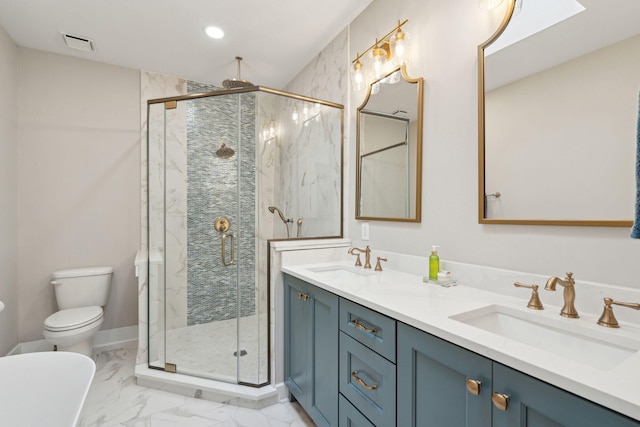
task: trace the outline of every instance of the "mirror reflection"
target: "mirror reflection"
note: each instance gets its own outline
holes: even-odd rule
[[[423,78],[412,79],[407,76],[404,67],[395,70],[371,85],[367,97],[358,110],[357,129],[356,219],[416,222],[421,221],[421,188],[422,108]]]
[[[630,226],[633,212],[636,128],[640,82],[640,26],[636,23],[640,12],[640,1],[620,0],[613,4],[604,0],[524,0],[515,12],[503,33],[494,41],[480,47],[480,84],[485,86],[480,101],[480,147],[481,163],[479,204],[480,222],[545,224]]]

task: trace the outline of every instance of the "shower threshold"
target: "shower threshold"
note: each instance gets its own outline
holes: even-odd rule
[[[135,377],[139,386],[162,390],[181,395],[248,408],[259,409],[278,403],[280,399],[278,391],[272,384],[257,388],[195,377],[178,373],[169,373],[159,370],[150,368],[145,364],[135,366]]]

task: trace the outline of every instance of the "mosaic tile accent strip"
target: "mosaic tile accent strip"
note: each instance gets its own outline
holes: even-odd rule
[[[241,93],[189,100],[187,108],[187,273],[188,280],[187,297],[188,326],[255,314],[256,285],[255,222],[256,179],[255,126],[255,93]],[[221,233],[215,230],[214,223],[219,216],[226,216],[231,224],[229,232],[235,236],[235,265],[227,267],[222,264]],[[223,142],[236,153],[228,159],[217,157],[216,152]],[[212,87],[189,82],[189,93],[212,91]],[[230,248],[226,256],[230,259]]]

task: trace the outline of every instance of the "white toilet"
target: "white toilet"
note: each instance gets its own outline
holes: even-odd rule
[[[99,331],[104,319],[102,307],[107,304],[113,267],[94,267],[63,270],[54,272],[50,283],[54,286],[57,303],[59,311],[51,315],[45,320],[43,333],[46,340],[55,346],[60,351],[71,351],[91,356],[94,335]]]

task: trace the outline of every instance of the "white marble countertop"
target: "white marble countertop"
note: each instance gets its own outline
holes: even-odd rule
[[[640,351],[633,354],[618,364],[609,368],[597,369],[578,360],[571,360],[539,347],[524,344],[452,319],[450,316],[496,304],[529,313],[534,312],[526,308],[528,297],[519,298],[490,292],[461,284],[448,288],[433,284],[424,283],[421,276],[386,269],[382,272],[367,271],[369,275],[346,279],[329,279],[329,275],[309,270],[319,267],[341,265],[352,269],[353,262],[333,262],[282,267],[282,271],[306,281],[335,294],[375,310],[412,326],[566,390],[640,421],[640,394],[637,389],[640,382]],[[593,330],[594,334],[609,333],[621,339],[631,339],[640,341],[640,328],[637,324],[621,322],[621,329],[607,329],[596,324],[598,315],[580,313],[580,319],[570,319],[559,316],[560,307],[545,305],[545,310],[535,311],[535,315],[552,319],[568,330],[576,327]]]

